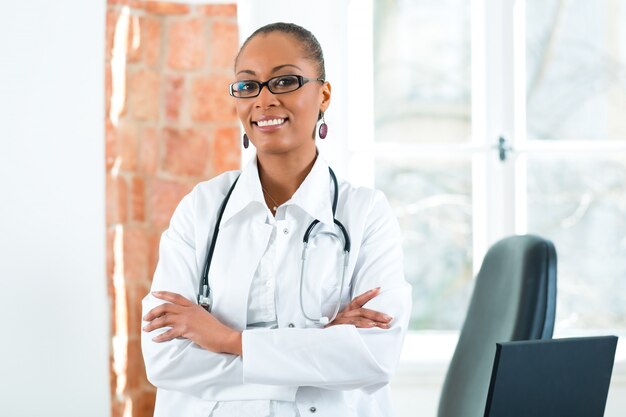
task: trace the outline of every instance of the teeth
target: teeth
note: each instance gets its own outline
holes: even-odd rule
[[[280,119],[275,119],[258,121],[257,124],[259,126],[263,127],[267,126],[271,126],[278,125],[284,123],[285,119],[279,118]]]

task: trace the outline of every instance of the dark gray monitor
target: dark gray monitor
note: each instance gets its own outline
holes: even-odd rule
[[[485,410],[485,417],[603,417],[613,366],[617,340],[615,336],[593,337],[524,341],[498,343]]]

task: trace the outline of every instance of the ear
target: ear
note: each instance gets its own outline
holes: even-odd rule
[[[325,113],[330,103],[331,97],[331,86],[329,82],[325,81],[320,91],[320,97],[321,101],[320,106],[320,110]]]

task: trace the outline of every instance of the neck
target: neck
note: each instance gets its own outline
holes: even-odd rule
[[[265,197],[268,207],[272,208],[275,204],[279,205],[290,199],[302,183],[311,170],[316,160],[316,150],[312,147],[312,151],[297,156],[285,154],[257,154],[259,176],[262,186],[265,191]]]

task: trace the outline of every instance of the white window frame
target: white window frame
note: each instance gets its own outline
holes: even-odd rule
[[[413,145],[394,143],[376,143],[374,139],[374,104],[373,89],[366,89],[361,86],[374,84],[373,65],[373,0],[349,1],[347,82],[348,110],[347,179],[356,185],[374,187],[374,160],[378,155],[444,158],[452,154],[472,154],[473,212],[473,269],[476,276],[488,247],[505,236],[527,233],[526,159],[529,154],[554,152],[565,155],[585,155],[626,150],[626,142],[604,141],[565,140],[553,141],[528,140],[526,136],[525,0],[472,0],[471,16],[472,58],[471,62],[472,102],[471,141],[464,143]],[[408,334],[401,362],[400,379],[414,380],[417,373],[430,380],[442,380],[458,338],[458,331],[413,331]],[[504,137],[510,147],[506,161],[499,161],[497,149],[499,137]],[[598,333],[591,331],[572,331],[558,336],[581,335]],[[626,358],[626,352],[618,353],[618,358]]]

